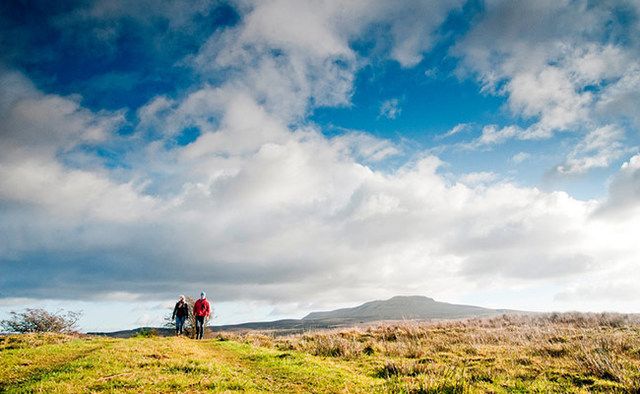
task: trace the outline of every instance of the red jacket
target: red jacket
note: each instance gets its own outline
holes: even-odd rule
[[[205,299],[198,299],[195,303],[194,305],[193,312],[195,316],[209,316],[210,314],[210,307],[209,302]]]

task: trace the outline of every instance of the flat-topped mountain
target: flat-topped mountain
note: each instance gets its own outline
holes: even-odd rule
[[[288,319],[264,322],[252,322],[211,327],[215,331],[256,330],[271,330],[282,333],[301,332],[311,329],[322,329],[357,325],[381,321],[416,320],[434,320],[457,319],[494,316],[511,313],[518,313],[519,311],[504,309],[492,309],[475,306],[454,304],[436,301],[431,298],[423,296],[398,296],[385,300],[371,301],[355,307],[339,309],[331,311],[313,312],[301,319]],[[103,335],[122,337],[128,337],[136,334],[140,329],[108,333],[103,333]],[[173,330],[168,328],[160,328],[156,331],[161,335],[173,335]]]
[[[380,300],[368,302],[356,307],[339,309],[325,312],[313,312],[304,317],[302,321],[311,321],[326,320],[337,321],[342,320],[368,322],[373,321],[396,320],[419,320],[442,319],[453,319],[496,315],[514,312],[509,310],[501,309],[492,309],[475,306],[453,304],[435,301],[431,298],[423,296],[397,296],[386,300]]]

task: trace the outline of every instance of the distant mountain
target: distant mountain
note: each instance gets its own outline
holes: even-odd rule
[[[380,300],[368,302],[356,307],[339,309],[331,311],[313,312],[301,319],[289,319],[265,322],[252,322],[230,325],[216,326],[210,327],[214,331],[274,330],[274,332],[283,334],[303,331],[313,329],[323,329],[350,326],[382,321],[417,320],[439,320],[497,316],[498,315],[525,312],[505,309],[492,309],[475,306],[453,304],[435,301],[431,298],[423,296],[397,296],[386,300]],[[137,329],[108,333],[94,333],[100,335],[105,335],[117,337],[127,337],[135,335],[142,329]],[[159,335],[173,335],[173,330],[160,327],[157,331]]]
[[[490,309],[476,306],[452,304],[443,302],[438,302],[431,298],[423,296],[398,296],[385,300],[381,300],[368,302],[356,307],[339,309],[325,312],[313,312],[304,317],[302,321],[344,321],[365,322],[391,320],[418,320],[451,319],[490,316],[516,312],[504,309]]]

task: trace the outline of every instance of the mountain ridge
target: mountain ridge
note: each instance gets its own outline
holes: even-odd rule
[[[526,313],[528,312],[506,309],[493,309],[470,305],[455,304],[437,301],[429,297],[418,295],[410,296],[397,296],[384,300],[376,300],[363,303],[354,307],[344,308],[328,311],[318,311],[309,313],[301,319],[284,319],[272,321],[250,322],[235,324],[213,326],[209,328],[218,331],[269,330],[282,333],[302,332],[306,330],[325,329],[368,324],[378,322],[412,320],[419,321],[442,320],[450,320],[479,317],[489,317],[505,314]],[[139,328],[131,330],[125,330],[108,333],[94,333],[92,334],[122,337],[132,336],[144,329]],[[157,328],[159,335],[172,335],[173,330],[168,328]]]
[[[330,311],[312,312],[301,319],[310,321],[330,319],[352,319],[368,321],[401,320],[416,320],[449,319],[490,316],[499,314],[519,312],[506,309],[493,309],[470,305],[456,304],[437,301],[429,297],[417,295],[410,296],[395,296],[389,299],[370,301],[355,307],[345,308]]]

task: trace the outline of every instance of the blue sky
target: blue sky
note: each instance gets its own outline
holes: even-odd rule
[[[0,231],[0,315],[30,306],[88,310],[81,324],[84,330],[116,329],[157,323],[179,293],[196,294],[204,287],[218,306],[217,324],[298,316],[311,312],[399,294],[422,294],[446,301],[533,310],[639,310],[635,288],[639,250],[633,237],[639,213],[639,173],[640,9],[636,2],[620,0],[603,4],[584,1],[537,2],[483,1],[320,2],[116,1],[97,0],[86,2],[6,2],[0,5]]]

